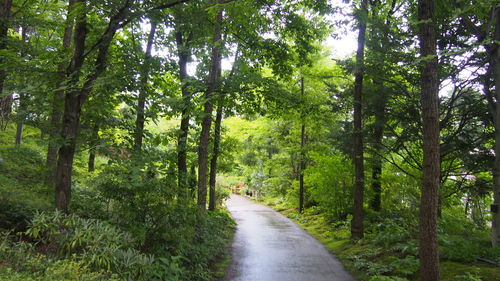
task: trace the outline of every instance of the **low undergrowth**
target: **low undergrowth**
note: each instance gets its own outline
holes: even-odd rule
[[[36,213],[25,231],[14,234],[9,232],[2,232],[2,239],[0,243],[0,280],[165,280],[170,281],[193,280],[212,280],[217,277],[217,267],[213,267],[214,263],[220,261],[224,256],[233,231],[233,224],[227,213],[220,211],[207,214],[204,226],[200,226],[200,234],[197,241],[191,241],[192,249],[184,249],[188,255],[175,255],[168,251],[161,253],[149,253],[142,250],[140,241],[132,235],[105,221],[84,218],[74,215],[65,215],[57,212],[51,213]]]
[[[8,127],[9,132],[0,132],[0,281],[48,280],[160,280],[175,281],[192,280],[209,281],[219,277],[228,260],[227,250],[234,231],[234,222],[225,210],[219,209],[202,216],[193,198],[181,193],[170,174],[167,165],[170,154],[161,151],[144,149],[144,154],[121,160],[106,160],[107,164],[92,172],[88,172],[82,163],[86,163],[85,153],[77,156],[74,172],[70,216],[54,211],[54,191],[45,184],[45,160],[42,152],[46,144],[36,135],[26,135],[22,146],[12,146],[10,138],[13,128]]]

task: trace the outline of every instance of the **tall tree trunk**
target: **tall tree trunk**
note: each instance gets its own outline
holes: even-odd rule
[[[304,181],[305,159],[305,154],[304,150],[305,142],[305,124],[304,109],[301,109],[301,142],[300,149],[299,172],[299,213],[303,213],[302,212],[304,208]],[[305,95],[304,86],[304,79],[302,76],[301,81],[301,96],[304,101],[304,93]]]
[[[99,126],[97,122],[96,121],[94,125],[92,128],[92,133],[90,143],[89,153],[88,162],[88,171],[92,173],[95,169],[96,148],[99,141]]]
[[[188,47],[190,39],[184,39],[181,31],[177,31],[175,34],[176,38],[177,51],[178,55],[179,77],[181,83],[182,105],[181,120],[177,144],[177,148],[178,152],[177,156],[178,178],[178,186],[183,194],[186,190],[188,185],[187,178],[188,171],[187,166],[187,139],[188,135],[190,114],[189,115],[190,94],[187,87],[188,86],[187,75],[187,64],[190,52]]]
[[[26,93],[22,93],[20,94],[19,95],[19,104],[17,112],[16,124],[17,126],[16,132],[15,143],[16,146],[20,146],[22,142],[22,136],[24,124],[27,114],[27,109],[28,105],[27,102],[28,96]],[[22,27],[21,30],[22,28],[21,34],[22,42],[27,42],[27,34],[26,27]],[[24,57],[23,51],[22,53],[21,51],[21,57]]]
[[[204,96],[205,100],[204,107],[204,113],[200,137],[198,153],[198,194],[197,203],[203,213],[205,212],[207,191],[207,173],[208,151],[209,137],[212,119],[212,114],[213,104],[212,97],[217,87],[218,81],[217,82],[218,70],[220,69],[221,57],[221,34],[222,10],[220,7],[216,15],[214,31],[212,41],[212,45],[211,62],[208,80],[208,86]],[[216,1],[220,4],[220,0]]]
[[[305,158],[306,158],[305,152],[304,150],[306,137],[305,132],[305,125],[303,122],[301,125],[301,150],[300,157],[299,170],[300,168],[299,175],[299,214],[300,212],[301,214],[304,209],[304,204],[305,198],[304,200],[305,193],[304,178],[304,171],[306,168],[306,162]]]
[[[65,71],[66,67],[65,63],[58,64],[59,80],[52,102],[52,109],[50,117],[49,132],[49,136],[46,163],[47,170],[46,181],[45,180],[46,185],[53,186],[55,176],[57,157],[57,153],[59,146],[58,136],[64,108],[64,90],[62,89],[65,83],[66,79]],[[71,15],[73,10],[74,4],[77,0],[69,0],[67,16],[62,45],[62,50],[64,51],[70,49],[71,45],[71,39],[73,31],[73,24],[74,20]]]
[[[56,196],[56,208],[63,212],[68,212],[68,206],[71,195],[71,186],[72,166],[76,145],[80,122],[80,116],[83,105],[89,93],[92,91],[95,80],[103,73],[106,67],[106,57],[112,40],[116,32],[121,26],[129,10],[132,1],[127,1],[117,14],[112,17],[105,32],[99,39],[97,53],[93,67],[90,74],[80,88],[76,86],[81,74],[81,70],[84,60],[84,54],[87,26],[84,6],[77,18],[76,23],[74,41],[74,51],[72,60],[68,71],[69,83],[69,88],[65,93],[65,100],[64,111],[62,121],[61,138],[63,142],[59,149],[56,172],[55,184]],[[85,0],[77,0],[76,4],[80,3],[85,6]]]
[[[226,92],[221,89],[220,91],[216,116],[214,132],[214,138],[213,151],[210,165],[209,188],[209,210],[215,210],[216,204],[216,196],[217,198],[216,189],[217,162],[219,156],[221,136],[221,127],[223,116],[225,97]],[[238,62],[240,46],[238,45],[236,49],[234,62],[231,71],[226,79],[229,81],[233,78]],[[220,62],[218,68],[218,79],[221,79],[222,71]]]
[[[221,137],[221,126],[223,114],[223,108],[224,104],[223,97],[221,94],[218,104],[215,123],[214,134],[213,149],[211,161],[210,165],[209,190],[209,210],[215,210],[216,204],[216,182],[217,166],[217,162],[219,154],[220,143]]]
[[[437,234],[436,230],[438,214],[438,192],[440,176],[439,126],[438,91],[438,82],[437,75],[438,61],[436,49],[435,0],[419,0],[418,4],[420,51],[420,55],[422,59],[421,68],[421,95],[423,142],[423,171],[420,210],[419,237],[420,280],[425,281],[437,281],[440,279],[439,272],[439,260]]]
[[[383,143],[382,145],[385,122],[386,97],[385,93],[380,93],[380,96],[376,99],[374,107],[375,113],[375,120],[373,136],[373,148],[372,177],[372,185],[373,197],[370,203],[372,209],[376,211],[381,211],[381,195],[382,191],[381,186],[382,164],[382,158],[381,156],[383,148]]]
[[[79,90],[76,86],[80,77],[81,68],[84,62],[84,54],[87,32],[86,13],[81,11],[76,20],[75,34],[74,39],[74,51],[68,72],[70,87],[65,94],[65,100],[61,134],[63,142],[59,149],[55,182],[56,208],[60,211],[67,213],[69,203],[71,196],[71,185],[72,167],[76,143],[76,138],[78,133],[79,121],[83,99],[79,94]],[[85,0],[76,0],[75,4],[80,4],[85,7]]]
[[[10,14],[12,6],[12,0],[0,0],[0,50],[4,50],[7,46],[7,42],[9,23]],[[2,97],[4,83],[6,78],[7,74],[3,67],[0,70],[0,97]],[[3,59],[0,55],[0,64],[4,64]]]
[[[155,21],[151,19],[151,27],[150,32],[148,38],[144,60],[141,73],[140,88],[137,107],[136,109],[137,113],[134,133],[135,139],[134,147],[136,151],[140,151],[142,147],[145,119],[145,103],[148,96],[148,85],[147,87],[148,80],[152,48],[154,41],[155,34],[157,25]]]
[[[494,70],[495,92],[496,104],[495,117],[495,150],[494,175],[493,198],[494,200],[492,208],[492,242],[493,246],[500,245],[500,172],[500,42],[500,18],[500,6],[497,6],[495,10],[495,21],[496,19],[494,38],[495,43],[494,52],[492,55]]]
[[[362,127],[362,99],[364,68],[364,53],[366,30],[367,26],[368,6],[367,0],[362,0],[360,10],[358,41],[356,60],[355,76],[354,99],[354,150],[355,182],[354,198],[353,213],[353,217],[351,225],[351,233],[352,239],[357,240],[363,238],[364,232],[363,220],[364,174],[363,136]]]
[[[12,96],[3,96],[4,89],[4,85],[7,75],[7,73],[3,67],[0,70],[0,113],[1,129],[5,130],[10,116],[12,104]],[[12,6],[12,0],[0,0],[0,50],[4,50],[7,46],[7,42],[9,23],[9,19]],[[0,65],[4,64],[4,60],[2,56],[0,56]]]

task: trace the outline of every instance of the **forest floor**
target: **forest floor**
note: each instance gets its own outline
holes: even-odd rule
[[[232,195],[227,202],[228,209],[238,225],[232,248],[232,262],[223,281],[264,281],[285,280],[289,281],[302,280],[311,280],[320,281],[324,280],[335,281],[354,281],[355,279],[349,274],[345,270],[338,260],[324,248],[322,244],[312,237],[289,219],[268,207],[259,204],[237,195]]]

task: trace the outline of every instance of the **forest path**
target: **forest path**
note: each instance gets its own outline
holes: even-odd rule
[[[327,281],[356,281],[353,277],[347,273],[338,260],[332,255],[315,239],[289,219],[272,209],[253,202],[240,196],[232,195],[226,204],[232,216],[238,224],[232,247],[233,260],[225,276],[221,281]]]

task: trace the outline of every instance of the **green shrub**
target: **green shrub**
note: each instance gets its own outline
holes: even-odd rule
[[[408,281],[408,279],[399,277],[391,276],[384,276],[376,275],[378,276],[374,276],[370,277],[369,281]]]
[[[44,158],[41,153],[27,146],[0,146],[0,158],[3,158],[3,163],[0,164],[0,174],[7,179],[9,183],[13,184],[14,183],[20,186],[25,186],[30,187],[39,184],[43,184],[44,178],[43,176],[45,171],[44,164],[45,166]],[[0,186],[4,186],[5,181],[0,182]]]
[[[313,165],[309,165],[305,171],[305,180],[310,186],[308,189],[311,195],[311,199],[318,203],[325,212],[327,216],[333,219],[345,219],[347,215],[351,210],[352,202],[351,198],[352,180],[353,171],[351,165],[345,165],[347,160],[341,153],[332,151],[331,154],[326,155],[312,152],[310,156],[314,163]],[[335,197],[335,201],[330,199]]]
[[[473,237],[466,239],[464,237],[456,235],[441,234],[439,236],[440,250],[440,254],[442,258],[453,261],[466,262],[471,262],[475,261],[477,257],[480,257],[485,250],[490,246],[488,245],[484,245],[480,239]]]
[[[0,198],[0,228],[7,229],[12,229],[17,232],[26,230],[27,224],[34,214],[35,210],[31,207],[24,203],[20,202],[13,202],[8,198]]]
[[[130,235],[105,222],[92,219],[84,219],[74,215],[66,215],[56,212],[52,214],[36,213],[25,234],[39,242],[38,249],[52,256],[81,261],[82,265],[87,266],[96,271],[110,271],[115,273],[121,278],[128,280],[150,280],[153,273],[162,268],[165,261],[159,262],[151,255],[147,255],[138,251],[133,247],[137,244]],[[175,271],[180,267],[177,265],[169,265]],[[168,272],[169,276],[177,276],[172,272]]]
[[[482,252],[481,257],[485,258],[490,259],[497,262],[498,263],[500,263],[500,246],[498,246],[491,248],[487,248]]]
[[[70,209],[71,213],[75,214],[81,217],[88,218],[100,219],[104,220],[109,219],[109,215],[107,211],[108,204],[106,204],[105,199],[100,196],[98,192],[94,189],[87,188],[79,186],[75,186],[72,190],[72,199],[70,203]]]
[[[398,243],[406,242],[412,239],[411,227],[409,226],[407,221],[402,218],[382,218],[379,222],[371,224],[367,232],[371,233],[367,237],[370,243],[381,246],[387,248]]]
[[[216,204],[217,206],[221,206],[225,200],[229,199],[230,195],[230,191],[229,189],[225,187],[220,185],[216,185]]]
[[[48,188],[44,185],[45,164],[43,156],[36,150],[28,146],[5,146],[0,146],[0,158],[4,158],[0,166],[0,228],[7,229],[13,229],[16,231],[25,231],[27,222],[33,215],[36,210],[48,210],[52,208],[53,195],[53,191]]]
[[[407,257],[401,259],[397,259],[391,263],[390,262],[390,267],[393,268],[392,273],[397,275],[400,276],[410,276],[416,273],[419,269],[419,261],[417,257],[413,256],[405,256]]]
[[[10,242],[8,233],[3,233],[3,239],[0,245],[0,280],[18,281],[31,280],[43,281],[62,280],[118,280],[118,278],[110,273],[102,271],[97,271],[93,270],[82,260],[72,258],[68,259],[61,259],[51,258],[35,251],[34,245],[24,242]]]
[[[466,273],[459,275],[458,275],[454,277],[454,281],[482,281],[482,280],[478,275],[474,273],[466,272]]]

